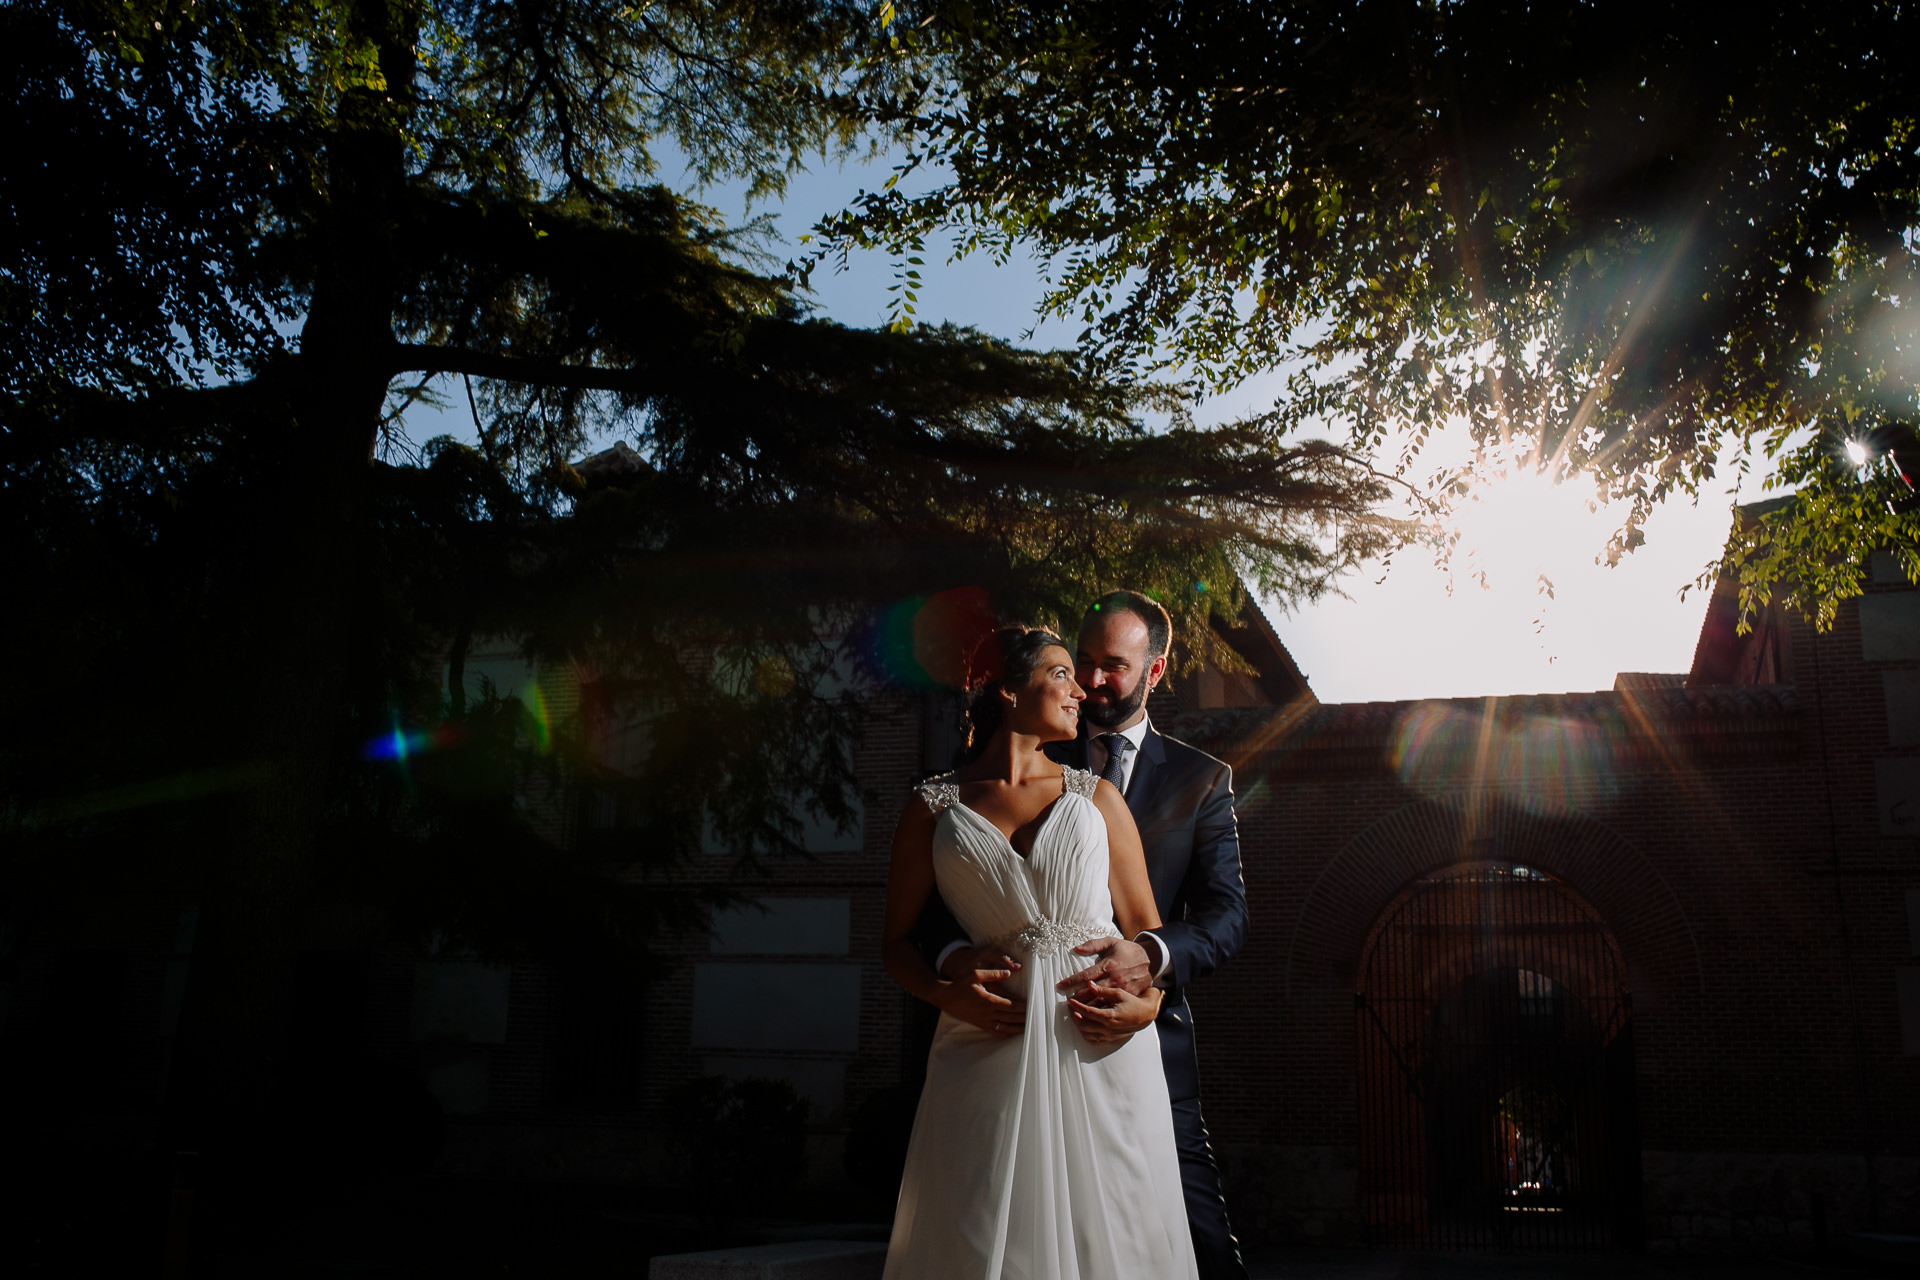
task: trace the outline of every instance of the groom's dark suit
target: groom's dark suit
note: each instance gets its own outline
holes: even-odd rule
[[[1242,945],[1248,925],[1230,766],[1198,749],[1159,733],[1148,724],[1124,796],[1138,828],[1162,926],[1155,931],[1172,958],[1163,980],[1167,991],[1156,1023],[1170,1095],[1188,1213],[1202,1278],[1245,1276],[1227,1220],[1219,1176],[1200,1109],[1198,1068],[1192,1015],[1185,996],[1185,986],[1222,966]],[[1088,762],[1088,738],[1084,736],[1059,751],[1060,762],[1085,769]]]
[[[1185,995],[1186,985],[1213,972],[1237,951],[1245,938],[1248,920],[1229,765],[1191,746],[1158,733],[1148,724],[1124,796],[1139,830],[1162,927],[1155,930],[1172,958],[1162,981],[1168,988],[1156,1023],[1170,1096],[1187,1209],[1202,1280],[1245,1277],[1229,1227],[1218,1173],[1201,1112],[1193,1020]],[[962,933],[935,893],[919,933],[933,948]],[[1087,768],[1088,741],[1084,733],[1078,741],[1049,750],[1060,763]]]

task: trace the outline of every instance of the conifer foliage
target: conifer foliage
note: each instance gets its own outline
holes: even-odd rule
[[[802,159],[864,145],[855,103],[894,93],[881,23],[864,5],[834,0],[308,0],[20,0],[0,10],[0,59],[15,117],[0,174],[9,216],[0,244],[0,474],[13,616],[5,630],[14,734],[0,763],[17,920],[86,879],[201,903],[188,1038],[208,1062],[259,1063],[289,954],[316,899],[373,904],[370,929],[499,956],[596,948],[636,955],[660,928],[697,918],[699,899],[661,887],[704,832],[743,852],[792,850],[803,816],[849,814],[861,700],[890,676],[858,659],[876,613],[936,590],[979,587],[1004,610],[1058,622],[1115,581],[1154,587],[1197,636],[1243,581],[1298,595],[1381,545],[1376,478],[1335,447],[1287,438],[1265,422],[1194,428],[1175,389],[1111,379],[1063,354],[1025,351],[958,328],[859,331],[811,317],[793,283],[758,267],[752,239],[656,180],[660,155],[685,156],[699,175],[777,190]],[[504,635],[551,668],[583,670],[601,718],[644,715],[644,758],[609,764],[588,725],[546,725],[527,695],[475,684],[465,667],[475,645]],[[618,838],[588,842],[534,820],[515,797],[572,797],[587,788],[619,815]],[[409,439],[406,409],[449,385],[474,441]]]

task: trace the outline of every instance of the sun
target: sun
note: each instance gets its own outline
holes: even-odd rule
[[[1554,475],[1550,469],[1527,458],[1507,463],[1492,461],[1477,469],[1465,498],[1451,512],[1455,577],[1468,577],[1484,590],[1550,596],[1555,582],[1594,562],[1606,546],[1611,521],[1576,478]]]
[[[1609,689],[1620,672],[1686,672],[1690,663],[1708,596],[1688,589],[1725,544],[1729,505],[1716,501],[1662,503],[1648,518],[1644,543],[1611,565],[1605,555],[1625,516],[1624,503],[1601,503],[1591,474],[1555,475],[1529,452],[1502,453],[1496,443],[1477,447],[1463,421],[1432,433],[1415,454],[1423,494],[1395,512],[1425,528],[1423,542],[1382,563],[1346,591],[1293,612],[1285,634],[1290,650],[1323,701],[1472,697]],[[1443,511],[1424,502],[1458,483]]]

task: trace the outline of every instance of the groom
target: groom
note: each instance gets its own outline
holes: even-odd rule
[[[1162,927],[1135,940],[1098,940],[1077,949],[1096,962],[1060,983],[1062,991],[1082,990],[1090,984],[1124,986],[1141,995],[1153,984],[1167,992],[1157,1021],[1190,1227],[1202,1280],[1244,1280],[1247,1274],[1227,1219],[1219,1175],[1201,1113],[1196,1052],[1185,987],[1230,960],[1244,939],[1248,922],[1229,765],[1154,730],[1145,711],[1146,698],[1166,674],[1171,628],[1163,606],[1135,591],[1115,591],[1099,599],[1085,615],[1078,635],[1075,676],[1086,692],[1081,739],[1062,747],[1059,760],[1091,770],[1121,790],[1139,829]],[[990,983],[1005,975],[1001,955],[960,942],[940,954],[936,968],[949,980]]]

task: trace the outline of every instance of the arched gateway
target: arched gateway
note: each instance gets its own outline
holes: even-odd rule
[[[1639,1141],[1634,1117],[1632,1000],[1622,948],[1598,912],[1571,886],[1539,868],[1485,859],[1432,870],[1415,878],[1380,914],[1364,946],[1355,978],[1361,1214],[1370,1239],[1383,1244],[1477,1248],[1590,1249],[1639,1243]]]

